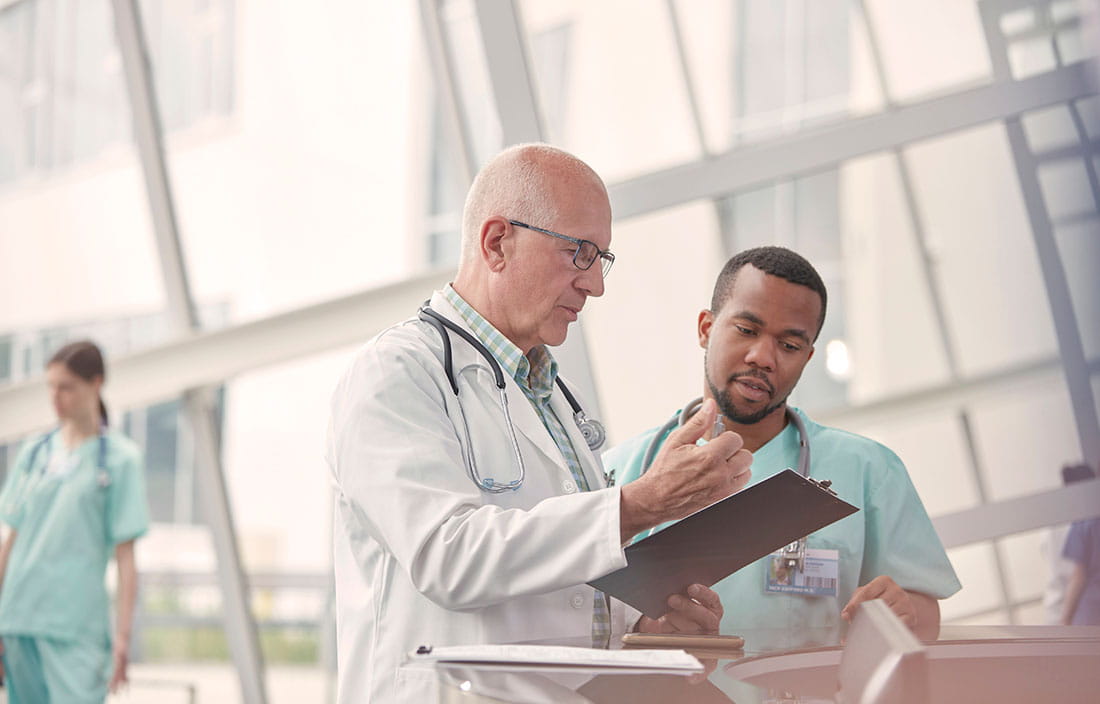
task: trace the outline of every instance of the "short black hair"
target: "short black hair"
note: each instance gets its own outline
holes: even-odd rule
[[[815,342],[823,326],[826,311],[827,293],[821,277],[808,260],[795,252],[785,248],[776,246],[763,246],[745,250],[735,255],[726,263],[718,277],[714,289],[711,302],[711,311],[717,314],[728,298],[735,282],[737,274],[742,267],[749,264],[766,273],[809,288],[820,296],[821,306],[817,330],[814,336]]]

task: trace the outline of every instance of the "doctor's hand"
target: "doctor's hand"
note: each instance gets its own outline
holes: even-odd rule
[[[716,403],[708,398],[689,421],[670,434],[648,470],[637,480],[621,487],[621,541],[626,542],[637,533],[667,521],[680,519],[732,494],[745,486],[751,477],[752,454],[744,449],[741,436],[731,431],[724,432],[702,446],[695,444],[714,425],[717,413]]]
[[[687,590],[687,594],[674,594],[669,597],[667,603],[670,609],[664,616],[655,620],[643,615],[636,624],[636,631],[650,633],[718,634],[720,622],[724,611],[717,593],[701,584],[693,584]]]

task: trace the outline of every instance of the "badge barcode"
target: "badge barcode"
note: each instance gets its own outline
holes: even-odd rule
[[[836,586],[836,578],[830,578],[806,576],[805,579],[805,586],[815,588],[819,588],[834,589]]]

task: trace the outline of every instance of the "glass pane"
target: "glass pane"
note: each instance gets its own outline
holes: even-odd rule
[[[1054,223],[1087,214],[1094,215],[1098,210],[1096,198],[1100,195],[1093,192],[1083,159],[1078,157],[1040,164],[1038,171],[1039,183],[1049,216]]]
[[[961,2],[954,0],[930,0],[918,3],[897,3],[890,0],[864,0],[873,33],[880,49],[890,96],[895,100],[905,102],[965,85],[988,80],[991,76],[991,68],[977,3]]]
[[[913,219],[904,194],[899,163],[895,155],[877,155],[848,162],[840,168],[840,218],[844,241],[844,274],[849,305],[846,311],[853,369],[849,389],[852,402],[865,402],[943,383],[949,377],[943,339],[915,235]]]
[[[534,81],[555,87],[541,90],[545,98],[560,94],[560,104],[554,107],[562,126],[556,137],[559,144],[583,157],[609,183],[644,171],[693,159],[699,155],[701,146],[696,138],[679,63],[664,3],[657,0],[619,0],[597,3],[526,0],[521,7],[530,46],[539,44],[541,35],[567,27],[571,38],[563,65],[533,65]],[[630,16],[630,32],[622,31],[623,16]]]
[[[1072,116],[1068,107],[1064,105],[1058,105],[1053,107],[1025,114],[1021,119],[1030,149],[1034,152],[1039,153],[1062,147],[1079,145],[1079,138]]]
[[[999,543],[1005,562],[1009,596],[1013,603],[1041,601],[1047,576],[1048,563],[1044,558],[1043,550],[1044,542],[1048,537],[1046,528],[1015,535],[1002,539]],[[1039,625],[1044,623],[1040,613],[1040,620],[1018,620],[1019,623]]]
[[[216,40],[231,30],[225,50],[235,58],[221,62],[238,90],[229,120],[209,120],[189,139],[169,140],[167,147],[183,246],[194,296],[200,304],[227,311],[222,324],[237,323],[312,304],[408,276],[426,267],[427,200],[433,105],[429,68],[423,57],[416,3],[340,3],[321,13],[314,6],[260,3],[243,12],[235,5],[218,5],[186,15]],[[176,32],[181,54],[207,56],[196,44],[204,34]],[[165,15],[161,27],[173,26],[175,15]],[[186,91],[178,97],[181,106],[192,105]]]
[[[615,225],[612,246],[617,258],[602,298],[589,301],[583,314],[584,332],[609,435],[609,447],[663,422],[670,414],[701,393],[702,352],[697,343],[696,321],[699,311],[709,307],[713,284],[726,258],[718,236],[714,204],[709,202],[697,202]],[[668,259],[674,251],[674,265]]]
[[[448,47],[457,86],[458,96],[465,117],[466,127],[475,161],[481,165],[497,152],[501,145],[502,136],[483,45],[483,40],[472,0],[445,0],[441,5],[441,18],[446,27]]]
[[[923,142],[904,150],[912,171],[915,194],[935,266],[936,281],[941,286],[948,324],[960,373],[978,374],[1054,356],[1057,349],[1047,296],[1017,179],[1015,164],[1002,126],[989,125]]]
[[[938,413],[898,414],[888,421],[873,424],[854,426],[846,423],[845,428],[877,440],[893,450],[904,462],[915,487],[929,515],[933,517],[978,506],[980,497],[957,413],[945,410]],[[821,422],[832,423],[826,416]],[[929,442],[929,438],[935,438],[936,442]]]
[[[329,470],[324,460],[325,434],[332,393],[353,352],[354,348],[341,349],[240,375],[226,385],[223,461],[238,531],[243,543],[243,559],[251,570],[319,573],[330,569],[330,526],[327,520],[293,520],[286,507],[297,506],[309,516],[328,516],[330,508]]]
[[[1063,464],[1079,461],[1081,449],[1064,378],[1056,372],[1028,383],[1018,383],[1011,393],[1001,394],[972,404],[972,425],[977,442],[982,469],[991,502],[1032,494],[1061,486],[1060,470]],[[1044,440],[1040,443],[1020,443],[1019,438],[1032,435],[1040,431]]]
[[[1007,614],[1000,610],[1003,606],[1000,583],[996,570],[992,545],[984,543],[948,550],[948,556],[964,588],[948,599],[940,601],[941,617],[945,623],[1005,623]]]

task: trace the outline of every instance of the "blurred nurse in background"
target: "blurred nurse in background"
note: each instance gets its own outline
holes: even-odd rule
[[[3,669],[11,704],[50,702],[104,702],[107,693],[126,683],[130,636],[137,584],[133,542],[148,530],[148,517],[141,451],[131,440],[108,427],[108,414],[100,395],[106,374],[101,352],[93,342],[81,341],[62,346],[46,365],[46,376],[59,426],[27,443],[21,450],[0,494],[0,519],[12,528],[0,551],[0,635]],[[118,568],[117,611],[112,639],[105,573],[112,553]]]

